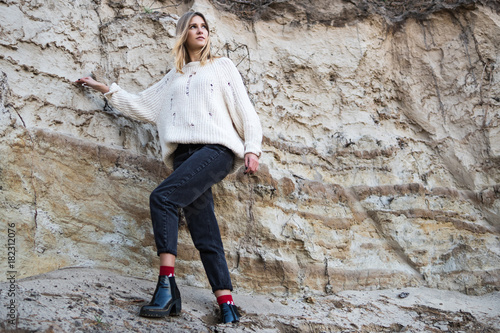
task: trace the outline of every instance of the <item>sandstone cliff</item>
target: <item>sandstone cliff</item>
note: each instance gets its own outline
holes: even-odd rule
[[[500,12],[495,1],[420,1],[406,9],[403,1],[256,1],[253,6],[230,0],[163,1],[129,0],[79,1],[0,0],[0,212],[2,240],[8,235],[8,223],[15,223],[15,269],[18,279],[68,266],[111,268],[131,276],[154,279],[157,263],[148,208],[148,193],[171,171],[162,166],[155,127],[120,116],[100,95],[72,83],[80,76],[91,74],[108,83],[115,82],[135,93],[158,81],[171,67],[176,19],[190,7],[205,13],[212,26],[214,50],[237,64],[262,121],[265,135],[261,171],[253,178],[234,173],[214,189],[221,230],[236,290],[281,295],[328,294],[342,290],[421,286],[481,294],[500,287],[500,70]],[[185,285],[207,286],[205,275],[186,228],[181,225],[177,274]],[[0,267],[9,270],[6,250],[2,252]]]

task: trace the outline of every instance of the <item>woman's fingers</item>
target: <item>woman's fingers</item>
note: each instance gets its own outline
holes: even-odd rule
[[[80,78],[74,82],[78,83],[85,83],[88,78],[89,77],[82,77],[84,78]]]
[[[75,83],[81,84],[82,86],[86,86],[88,85],[88,81],[89,77],[83,77],[85,78],[81,78],[75,81]]]
[[[90,77],[84,77],[77,80],[76,83],[79,83],[83,85],[87,85],[91,86],[94,85],[98,82],[96,81]]]
[[[105,93],[109,91],[109,87],[95,80],[91,77],[83,77],[79,79],[74,82],[80,84],[83,86],[87,86],[103,93]]]
[[[245,155],[245,174],[252,174],[258,170],[259,163],[259,159],[258,156],[252,153],[248,153],[246,154]]]

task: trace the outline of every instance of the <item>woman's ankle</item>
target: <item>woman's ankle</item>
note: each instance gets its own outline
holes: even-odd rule
[[[234,302],[231,294],[227,295],[222,295],[218,297],[217,298],[217,302],[219,305],[223,304],[227,304],[234,305]]]

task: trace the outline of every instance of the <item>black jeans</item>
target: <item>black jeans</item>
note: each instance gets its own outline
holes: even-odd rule
[[[234,155],[232,151],[221,145],[184,144],[179,146],[174,154],[174,172],[157,187],[150,195],[150,207],[156,245],[158,254],[163,253],[177,254],[178,228],[178,209],[182,207],[193,242],[200,254],[208,279],[213,291],[224,289],[232,290],[232,286],[220,233],[214,210],[214,205],[211,187],[222,180],[231,170],[233,163]]]

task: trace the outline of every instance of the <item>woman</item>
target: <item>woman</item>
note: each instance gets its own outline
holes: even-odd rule
[[[219,182],[229,173],[236,170],[244,163],[245,173],[252,174],[258,170],[261,149],[262,131],[259,119],[249,99],[241,77],[234,64],[228,58],[219,58],[211,56],[209,28],[204,16],[198,12],[187,12],[177,22],[177,41],[174,47],[175,67],[157,83],[139,94],[130,94],[114,83],[109,87],[88,77],[82,78],[76,82],[102,92],[113,105],[129,117],[157,124],[163,158],[167,166],[173,166],[174,172],[154,190],[150,197],[150,208],[157,252],[160,257],[160,275],[151,303],[140,308],[140,316],[161,317],[180,314],[181,308],[181,297],[174,278],[175,261],[177,253],[178,209],[183,209],[194,245],[199,251],[210,284],[219,304],[223,323],[238,322],[240,316],[231,297],[232,287],[218,225],[215,215],[211,186]]]

